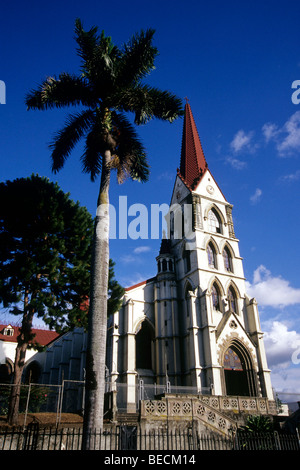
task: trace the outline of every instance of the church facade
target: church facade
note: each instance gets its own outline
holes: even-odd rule
[[[138,399],[135,388],[140,383],[166,390],[191,391],[196,394],[205,394],[217,396],[264,397],[268,400],[274,401],[269,369],[267,363],[256,300],[247,295],[242,260],[232,218],[232,205],[226,199],[209,169],[198,134],[191,108],[188,102],[185,107],[180,167],[177,171],[168,218],[168,232],[162,241],[160,251],[157,257],[157,274],[152,278],[126,289],[121,309],[109,318],[107,348],[107,363],[109,382],[118,389],[122,384],[128,411],[135,411]]]

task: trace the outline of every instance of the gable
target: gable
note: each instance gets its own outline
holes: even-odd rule
[[[207,170],[203,176],[201,180],[198,185],[193,192],[198,195],[217,202],[226,203],[227,205],[227,201],[226,199],[219,187],[214,178],[209,170]]]

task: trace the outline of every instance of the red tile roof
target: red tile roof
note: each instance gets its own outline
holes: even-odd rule
[[[60,335],[54,331],[39,329],[32,329],[32,333],[35,334],[34,340],[30,342],[33,343],[37,343],[43,346],[47,345],[57,338]],[[12,336],[3,334],[4,333],[4,329],[10,325],[6,325],[0,324],[0,341],[11,342],[17,342],[17,338],[20,333],[20,327],[14,326],[12,326],[13,331],[14,329],[14,333]]]
[[[189,189],[191,190],[195,189],[206,170],[208,166],[204,155],[201,143],[190,106],[187,102],[185,106],[185,111],[183,131],[181,152],[180,169],[178,170],[178,174]]]
[[[127,292],[143,285],[145,285],[152,282],[157,278],[154,277],[149,279],[136,284],[129,287],[125,288],[126,293]]]

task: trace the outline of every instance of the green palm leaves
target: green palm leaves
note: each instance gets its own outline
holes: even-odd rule
[[[121,49],[113,44],[111,39],[102,32],[99,36],[96,26],[85,32],[81,22],[78,18],[75,24],[75,31],[78,55],[81,59],[81,74],[77,76],[62,72],[57,78],[51,77],[44,81],[37,89],[30,92],[25,99],[28,109],[44,110],[54,108],[77,106],[80,110],[69,115],[63,128],[55,134],[50,145],[52,153],[52,169],[55,173],[60,170],[78,142],[85,138],[84,150],[81,158],[83,171],[90,174],[93,181],[101,171],[104,152],[109,151],[111,155],[110,169],[116,169],[118,181],[122,182],[128,177],[146,182],[150,174],[145,150],[136,133],[134,125],[144,124],[153,118],[156,118],[171,122],[183,114],[181,100],[169,92],[160,90],[141,82],[154,68],[154,62],[158,52],[152,44],[154,29],[149,29],[133,36]],[[133,123],[129,120],[128,113],[133,115]]]

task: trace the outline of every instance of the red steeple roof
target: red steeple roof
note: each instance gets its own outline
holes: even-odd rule
[[[182,144],[180,166],[178,173],[187,186],[192,190],[196,187],[208,166],[205,158],[200,140],[195,123],[189,103],[186,103],[185,108],[184,124],[183,129]]]

